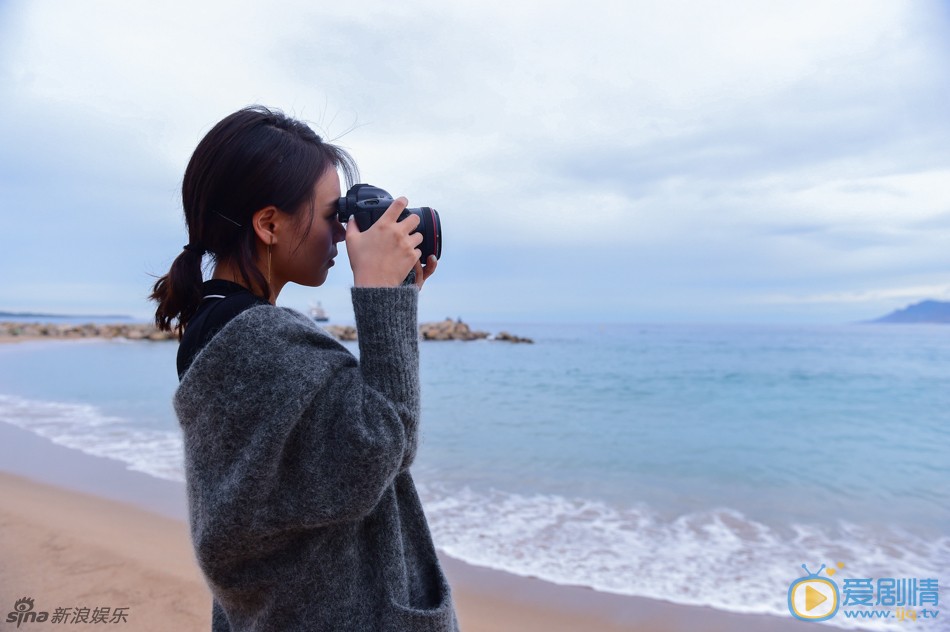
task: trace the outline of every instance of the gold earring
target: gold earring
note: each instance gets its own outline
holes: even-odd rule
[[[267,275],[268,286],[272,285],[271,284],[271,256],[272,244],[268,244],[268,277]]]

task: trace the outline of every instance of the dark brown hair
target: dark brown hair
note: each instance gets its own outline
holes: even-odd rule
[[[207,251],[214,261],[229,260],[236,264],[248,288],[262,288],[264,297],[269,296],[270,286],[256,264],[256,234],[251,225],[252,214],[264,207],[274,206],[289,214],[295,214],[308,206],[311,217],[314,210],[309,204],[316,181],[329,169],[336,168],[343,172],[348,187],[358,180],[358,171],[352,157],[345,151],[322,140],[309,126],[278,111],[261,106],[249,106],[230,115],[216,124],[198,144],[185,171],[182,188],[182,201],[189,237],[189,247],[176,257],[168,273],[154,284],[150,299],[158,302],[154,321],[160,330],[170,331],[174,328],[180,336],[202,299],[202,252]]]

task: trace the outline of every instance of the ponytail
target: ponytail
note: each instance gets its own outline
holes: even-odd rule
[[[188,244],[174,261],[168,273],[157,280],[149,297],[158,303],[155,315],[155,323],[160,331],[175,331],[180,338],[188,322],[195,313],[202,298],[202,249]],[[173,327],[172,321],[177,321]]]

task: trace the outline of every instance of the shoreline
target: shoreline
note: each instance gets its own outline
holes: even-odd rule
[[[210,596],[195,562],[187,526],[187,503],[184,484],[129,470],[123,462],[92,456],[57,444],[25,430],[0,421],[0,485],[6,502],[0,505],[0,548],[5,570],[0,575],[0,607],[12,607],[15,600],[28,595],[34,597],[38,609],[68,604],[113,607],[128,605],[137,616],[136,630],[210,629]],[[438,552],[452,587],[463,632],[542,631],[550,632],[597,631],[672,632],[754,630],[770,631],[803,630],[809,623],[775,616],[730,613],[705,607],[679,605],[658,600],[605,593],[581,586],[567,586],[473,565]]]

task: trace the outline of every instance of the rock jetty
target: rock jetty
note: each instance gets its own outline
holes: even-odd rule
[[[486,339],[496,341],[520,343],[534,343],[530,338],[516,336],[504,331],[493,336],[485,331],[474,330],[467,324],[459,320],[448,318],[443,321],[420,324],[419,328],[421,339],[428,341],[469,341]],[[357,341],[357,329],[351,326],[329,325],[324,327],[326,331],[341,341]]]
[[[92,338],[123,338],[133,340],[150,340],[155,341],[178,340],[174,333],[159,331],[154,325],[142,323],[114,324],[63,324],[8,322],[0,322],[0,338],[10,339],[55,338],[69,339]]]
[[[455,340],[468,341],[486,339],[496,341],[519,343],[533,343],[532,339],[513,335],[503,331],[493,336],[486,331],[473,330],[465,323],[458,319],[447,318],[443,321],[432,323],[424,323],[420,325],[420,334],[424,340],[432,340],[436,341]]]
[[[343,341],[357,341],[357,333],[356,328],[352,326],[330,325],[324,325],[323,328],[334,337],[338,340]]]
[[[432,323],[424,323],[420,325],[420,334],[424,340],[436,340],[440,341],[451,340],[460,340],[467,341],[485,339],[489,337],[489,332],[473,330],[465,323],[460,320],[454,320],[447,318],[443,321]]]
[[[523,343],[534,344],[532,339],[511,334],[505,331],[502,331],[495,335],[491,340],[508,342],[517,343]]]
[[[113,324],[50,324],[11,322],[0,322],[0,339],[9,340],[47,338],[70,339],[93,338],[141,340],[158,341],[177,340],[177,336],[172,332],[160,332],[154,325],[143,323]],[[447,341],[452,340],[469,341],[486,339],[496,341],[519,343],[534,343],[530,338],[520,337],[503,331],[493,336],[487,332],[472,329],[460,319],[455,320],[448,318],[443,321],[421,324],[419,328],[421,339],[429,341]],[[357,329],[351,326],[328,325],[323,328],[338,340],[345,341],[357,341]]]

